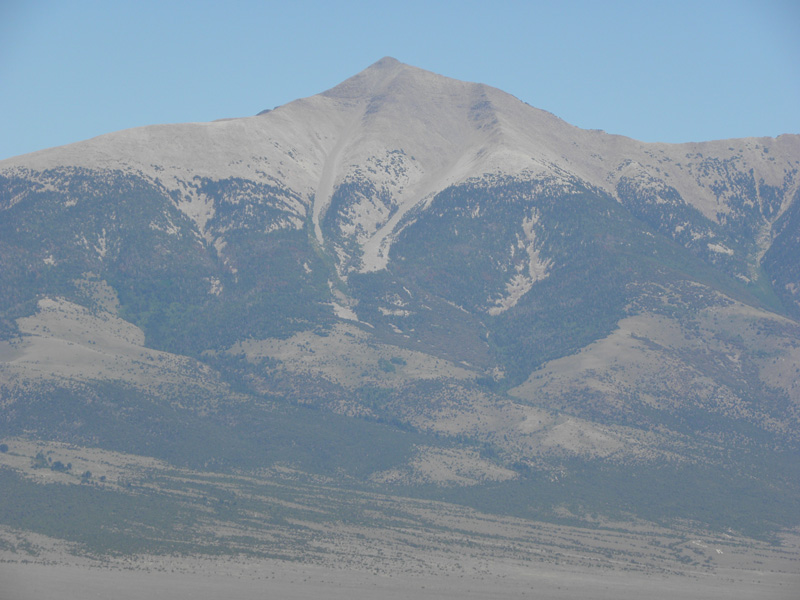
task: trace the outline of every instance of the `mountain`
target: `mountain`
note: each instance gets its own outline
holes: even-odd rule
[[[281,469],[348,490],[442,500],[491,513],[582,524],[643,520],[671,527],[679,523],[762,536],[798,526],[800,488],[800,135],[681,144],[654,144],[576,127],[487,85],[460,82],[385,58],[332,89],[246,118],[132,129],[0,161],[0,435],[8,446],[6,480],[36,499],[42,475],[65,447],[142,457],[215,474],[250,473],[270,482]],[[25,509],[10,501],[1,521],[70,540],[74,534],[24,518]],[[92,489],[127,497],[123,480],[99,482]],[[91,540],[111,544],[100,530],[123,529],[109,513]],[[56,454],[36,458],[36,443]]]

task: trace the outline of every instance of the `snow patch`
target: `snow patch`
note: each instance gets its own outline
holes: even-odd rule
[[[552,259],[542,259],[535,245],[535,234],[534,227],[540,219],[538,212],[534,208],[530,218],[524,219],[522,224],[523,236],[517,235],[517,244],[510,249],[511,257],[515,256],[518,249],[527,253],[527,273],[522,272],[526,269],[526,263],[523,261],[515,263],[514,267],[516,272],[506,284],[506,295],[493,301],[494,306],[488,308],[488,313],[493,316],[498,315],[516,305],[520,298],[530,291],[535,283],[544,279],[549,275],[548,270],[552,264]]]
[[[329,304],[332,306],[334,313],[337,317],[341,319],[354,321],[358,322],[359,320],[355,312],[351,308],[343,306],[334,301]]]
[[[329,281],[328,283],[333,299],[330,303],[336,316],[341,319],[360,322],[357,315],[353,309],[355,302],[344,294],[341,290],[337,289],[332,281]]]
[[[401,316],[405,317],[411,315],[410,311],[402,309],[397,309],[395,308],[391,309],[383,307],[378,307],[379,311],[385,316]]]
[[[166,233],[169,235],[179,235],[180,231],[179,227],[175,225],[171,218],[170,218],[169,214],[165,213],[164,216],[166,222],[167,223],[163,225],[155,222],[151,222],[149,226],[151,230],[161,231]]]
[[[213,200],[197,193],[191,193],[184,197],[185,199],[177,203],[177,208],[195,223],[199,232],[205,236],[207,222],[214,217],[215,211]]]
[[[209,293],[216,296],[220,295],[223,289],[223,287],[219,278],[211,276],[211,277],[206,278],[210,286]]]
[[[97,243],[94,247],[94,249],[98,254],[101,259],[105,258],[108,249],[107,244],[107,237],[106,230],[104,227],[102,230],[102,235],[98,239]]]
[[[722,254],[730,255],[734,255],[734,251],[721,244],[715,243],[708,243],[707,245],[708,249],[714,252]]]

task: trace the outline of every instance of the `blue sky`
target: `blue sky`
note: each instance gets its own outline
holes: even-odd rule
[[[246,116],[329,88],[387,55],[406,63],[458,79],[483,82],[502,89],[579,127],[601,129],[643,140],[673,142],[800,133],[800,0],[527,2],[509,1],[302,1],[261,2],[149,1],[0,0],[0,159],[125,128],[154,124]]]

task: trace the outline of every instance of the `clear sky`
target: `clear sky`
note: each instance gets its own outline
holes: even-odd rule
[[[201,121],[247,115],[328,89],[388,54],[406,63],[458,79],[481,82],[498,87],[577,126],[604,130],[646,141],[678,142],[800,132],[800,0],[656,1],[398,1],[180,1],[0,0],[0,159],[125,128],[158,123]]]

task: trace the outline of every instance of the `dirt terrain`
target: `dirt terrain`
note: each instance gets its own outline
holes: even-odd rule
[[[65,600],[112,597],[127,600],[161,597],[201,600],[223,597],[240,598],[533,598],[761,598],[790,599],[800,586],[800,534],[787,532],[770,542],[700,529],[687,522],[668,527],[642,521],[616,522],[601,519],[579,527],[489,514],[449,503],[368,492],[343,492],[332,482],[307,478],[304,474],[277,468],[258,473],[224,476],[174,467],[149,458],[67,445],[14,439],[13,450],[0,455],[2,466],[37,484],[77,489],[102,489],[125,497],[145,493],[175,499],[183,509],[200,515],[190,531],[160,531],[159,538],[187,536],[192,552],[100,552],[82,544],[8,527],[0,527],[0,600]],[[72,465],[67,473],[31,466],[37,453]],[[143,526],[131,533],[134,540],[154,535]],[[91,470],[93,484],[81,480],[80,473]],[[228,499],[223,511],[214,498]]]
[[[208,600],[226,597],[246,600],[260,598],[300,599],[317,597],[358,600],[370,598],[540,598],[555,599],[586,598],[627,600],[647,597],[655,600],[677,598],[710,599],[792,599],[800,583],[800,575],[786,570],[788,561],[779,552],[759,553],[758,568],[719,568],[711,572],[656,573],[634,572],[604,567],[561,565],[555,560],[521,566],[512,562],[491,560],[472,564],[464,571],[453,571],[454,557],[448,559],[450,569],[417,574],[394,571],[377,573],[365,568],[326,566],[268,560],[251,561],[245,558],[205,559],[186,557],[138,557],[134,560],[99,561],[54,555],[35,561],[4,553],[0,568],[1,600],[77,600],[112,597],[122,600],[135,600],[158,597],[177,599]],[[429,555],[430,560],[443,559]]]

